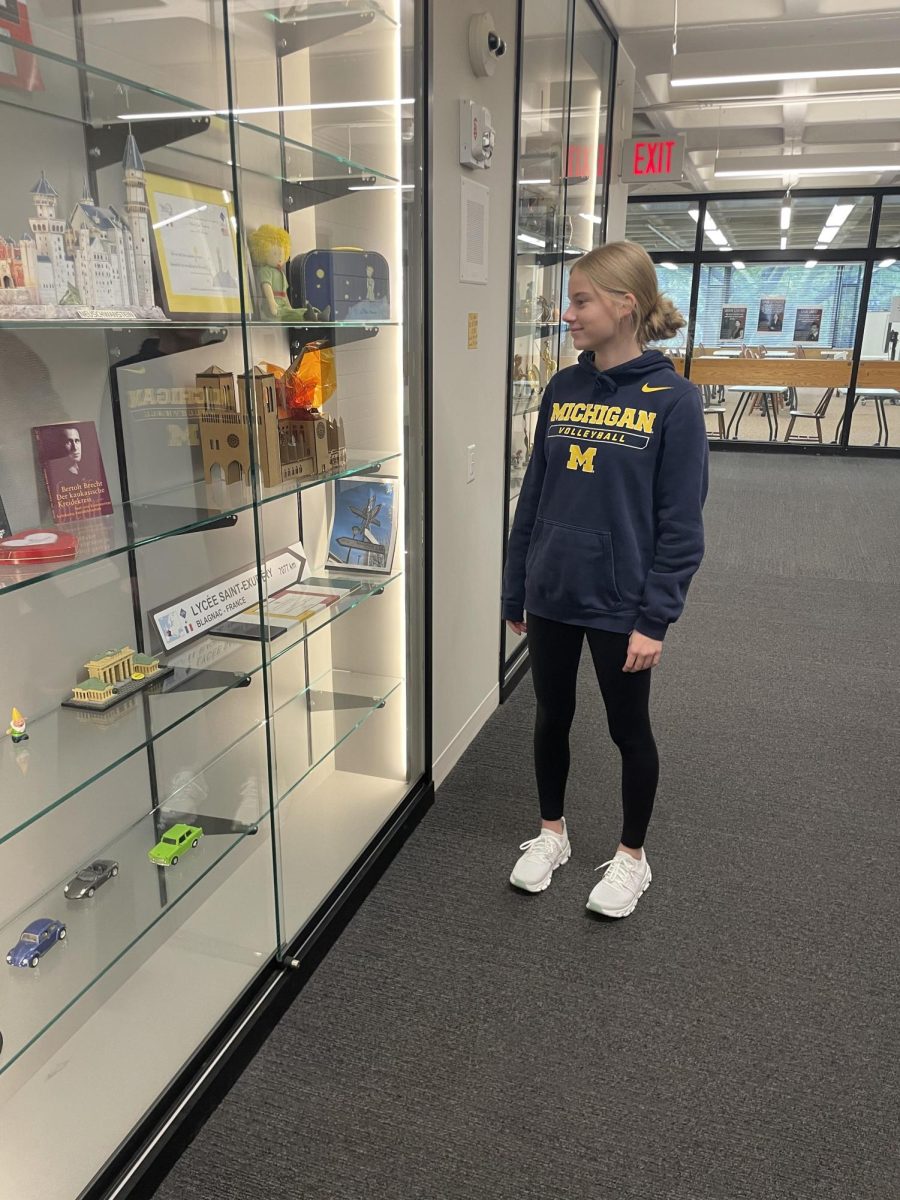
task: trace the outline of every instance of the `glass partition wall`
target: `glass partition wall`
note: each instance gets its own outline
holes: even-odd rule
[[[720,441],[886,449],[900,445],[897,410],[900,399],[900,363],[897,352],[900,306],[900,192],[847,190],[693,197],[640,197],[629,202],[626,237],[643,245],[653,257],[661,287],[689,320],[686,329],[660,347],[702,390],[710,439]]]
[[[550,0],[527,0],[520,6],[517,151],[509,374],[507,458],[506,533],[510,530],[531,451],[543,389],[557,369],[575,361],[576,353],[561,318],[567,302],[568,264],[603,241],[608,177],[607,154],[615,48],[614,38],[589,0],[569,0],[563,5]],[[501,691],[525,663],[525,639],[514,635],[504,623],[501,641]]]

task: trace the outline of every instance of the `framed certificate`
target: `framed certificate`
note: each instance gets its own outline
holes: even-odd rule
[[[211,318],[241,315],[241,292],[238,263],[236,218],[230,192],[148,172],[145,177],[150,217],[152,251],[160,288],[161,304],[171,319]],[[248,307],[250,289],[245,289]]]

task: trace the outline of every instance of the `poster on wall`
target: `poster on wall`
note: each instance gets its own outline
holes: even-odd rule
[[[747,310],[747,306],[723,306],[721,316],[719,341],[740,340],[745,336]]]
[[[797,342],[804,342],[811,343],[818,342],[820,338],[823,311],[822,307],[800,307],[796,310],[794,326],[793,339]]]
[[[760,299],[757,329],[758,333],[782,333],[786,301],[785,296],[768,296]]]
[[[233,203],[229,193],[203,185],[148,173],[145,178],[152,231],[152,247],[165,310],[169,317],[186,317],[239,315],[241,311],[241,293],[238,268],[236,223]]]

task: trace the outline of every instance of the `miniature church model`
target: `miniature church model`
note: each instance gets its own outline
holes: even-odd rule
[[[204,478],[210,483],[217,477],[229,484],[247,478],[250,470],[251,454],[248,407],[248,395],[252,389],[257,453],[264,487],[274,487],[288,480],[313,476],[345,468],[347,459],[342,423],[311,409],[289,412],[279,405],[279,393],[275,374],[255,366],[248,376],[241,373],[235,390],[234,376],[213,365],[196,378],[196,387],[204,393],[203,412],[199,419],[199,430],[203,459]]]
[[[162,312],[154,304],[149,214],[144,181],[144,165],[134,135],[127,133],[123,163],[125,195],[124,212],[95,204],[86,180],[82,196],[67,220],[57,215],[59,195],[43,173],[30,191],[36,212],[29,220],[29,232],[19,241],[0,236],[0,317],[16,319],[64,318],[72,307],[95,309],[122,309],[146,318],[163,318]]]

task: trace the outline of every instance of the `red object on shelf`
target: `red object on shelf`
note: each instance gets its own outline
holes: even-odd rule
[[[0,540],[0,563],[16,563],[21,564],[38,563],[62,560],[74,557],[78,547],[78,538],[73,534],[58,530],[36,528],[22,531]]]

